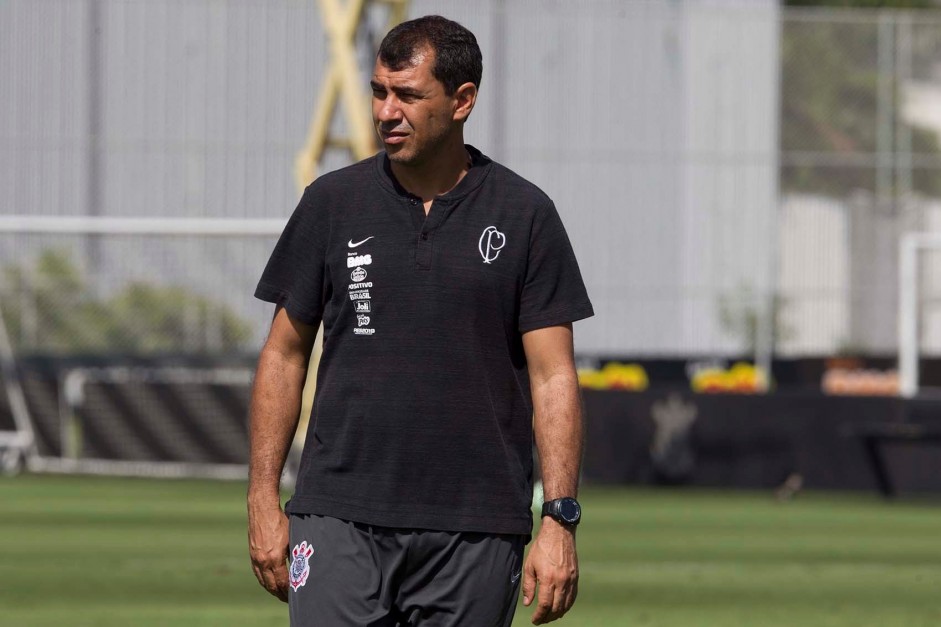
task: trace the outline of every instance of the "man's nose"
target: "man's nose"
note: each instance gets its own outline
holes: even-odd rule
[[[388,95],[382,102],[379,107],[378,114],[378,120],[384,122],[401,120],[402,116],[401,110],[396,99],[392,95]]]

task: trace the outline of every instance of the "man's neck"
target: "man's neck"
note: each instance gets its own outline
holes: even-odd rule
[[[470,156],[462,141],[450,145],[437,157],[423,164],[409,165],[403,165],[395,162],[391,163],[392,172],[401,186],[427,203],[431,202],[438,196],[446,193],[456,187],[470,168]]]

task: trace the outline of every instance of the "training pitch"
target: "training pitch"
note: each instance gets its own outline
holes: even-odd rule
[[[769,494],[677,490],[583,489],[584,522],[578,533],[581,568],[580,596],[574,609],[559,625],[584,626],[706,627],[931,626],[941,625],[941,502],[886,503],[871,495],[801,494],[791,502],[777,504]],[[231,627],[286,624],[286,608],[258,587],[247,563],[243,484],[229,483],[42,476],[0,477],[0,625],[18,626],[116,627],[120,626]],[[520,606],[514,627],[528,625],[532,609]]]

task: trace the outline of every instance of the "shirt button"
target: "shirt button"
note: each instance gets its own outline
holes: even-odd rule
[[[428,239],[428,236],[426,232],[422,232],[421,235],[421,240],[425,241],[426,240]]]

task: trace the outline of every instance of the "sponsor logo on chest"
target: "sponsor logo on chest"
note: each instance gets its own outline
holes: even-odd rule
[[[373,287],[373,281],[366,281],[369,273],[364,266],[369,266],[373,264],[373,257],[371,253],[366,253],[364,249],[368,249],[364,244],[373,240],[376,236],[370,236],[356,241],[351,237],[347,243],[349,249],[364,247],[355,251],[347,251],[347,268],[353,269],[349,276],[351,282],[348,286],[348,297],[353,303],[353,313],[356,317],[356,322],[352,329],[353,335],[364,336],[370,336],[375,334],[375,328],[371,327],[372,319],[372,310],[372,295],[369,289]]]
[[[363,266],[372,264],[372,257],[369,253],[365,255],[355,255],[347,257],[347,268],[355,268],[358,266]]]

